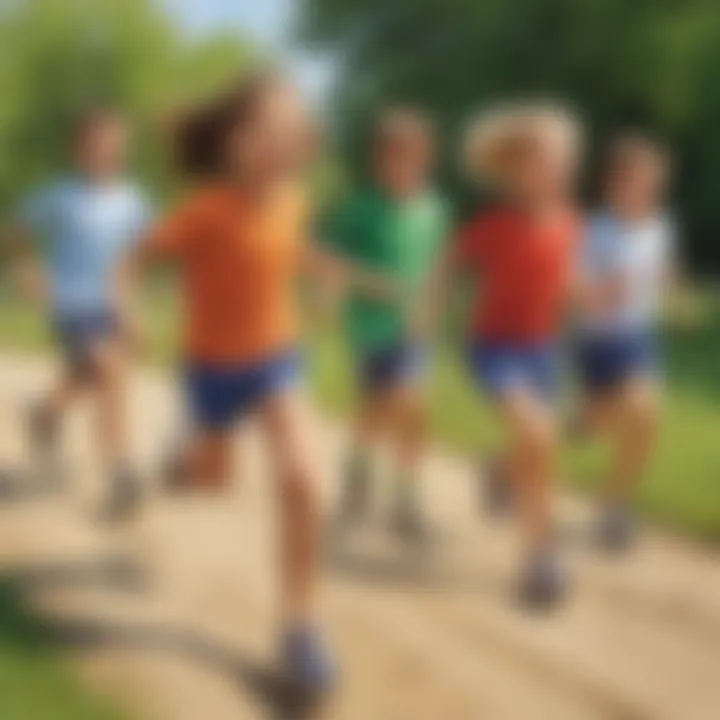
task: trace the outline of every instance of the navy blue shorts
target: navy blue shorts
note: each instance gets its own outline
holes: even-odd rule
[[[425,362],[424,351],[419,345],[408,343],[402,343],[366,353],[360,357],[358,372],[362,391],[368,393],[382,392],[417,381],[424,371]]]
[[[213,431],[224,431],[257,407],[265,398],[295,382],[301,374],[301,360],[297,351],[287,351],[256,363],[226,366],[192,363],[188,366],[185,379],[189,405],[193,420],[203,429]]]
[[[92,371],[92,352],[97,343],[115,337],[119,326],[116,314],[112,310],[103,310],[69,313],[59,313],[53,319],[53,331],[71,371],[78,374],[85,374]]]
[[[601,392],[614,389],[629,379],[640,376],[654,376],[659,374],[659,355],[656,338],[652,332],[637,331],[592,336],[586,335],[578,340],[576,358],[580,378],[586,390],[593,392]]]
[[[500,398],[513,389],[524,388],[540,399],[551,401],[556,397],[558,382],[558,354],[553,343],[535,345],[531,344],[513,344],[488,341],[478,341],[471,346],[469,354],[470,367],[474,377],[491,397]]]

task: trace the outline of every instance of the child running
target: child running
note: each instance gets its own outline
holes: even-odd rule
[[[471,126],[466,149],[468,168],[492,184],[503,200],[500,206],[480,213],[463,228],[455,246],[450,250],[444,274],[465,271],[478,285],[472,322],[469,355],[471,371],[492,400],[507,434],[507,447],[503,461],[518,501],[526,549],[520,584],[520,598],[532,607],[550,606],[561,598],[566,585],[553,547],[551,505],[557,447],[555,405],[558,339],[565,305],[570,295],[570,279],[579,227],[573,198],[579,153],[579,128],[568,112],[550,107],[528,105],[494,112]]]
[[[180,171],[197,185],[188,198],[147,237],[124,270],[132,277],[153,257],[174,259],[179,269],[185,316],[184,338],[185,389],[196,432],[178,466],[176,485],[198,490],[220,489],[229,477],[234,424],[253,413],[264,430],[276,473],[280,502],[282,614],[281,668],[293,686],[313,695],[326,693],[334,683],[335,669],[313,617],[319,534],[321,523],[317,484],[319,468],[313,453],[308,407],[298,387],[302,372],[299,348],[297,281],[302,272],[317,273],[335,283],[340,279],[385,289],[384,284],[306,244],[312,219],[299,182],[308,148],[307,119],[295,90],[276,75],[261,73],[248,78],[226,94],[189,114],[177,132],[177,158]]]
[[[617,138],[609,148],[604,189],[606,206],[591,219],[581,255],[581,307],[578,336],[578,362],[585,393],[585,400],[581,419],[582,426],[608,433],[613,444],[613,461],[605,487],[604,503],[598,526],[598,538],[605,549],[618,551],[627,547],[633,536],[634,524],[627,508],[628,499],[647,467],[655,445],[660,399],[657,327],[660,310],[673,269],[674,229],[664,205],[669,172],[668,155],[660,145],[641,135],[627,134]]]
[[[131,331],[121,314],[122,303],[113,280],[122,254],[140,237],[148,221],[149,210],[141,192],[124,178],[128,132],[121,116],[111,109],[99,108],[84,113],[75,124],[70,143],[72,172],[35,192],[22,206],[15,231],[20,245],[19,272],[26,291],[48,308],[56,335],[65,355],[65,370],[57,385],[32,412],[31,432],[38,450],[48,457],[57,437],[61,418],[74,400],[85,391],[92,393],[98,412],[98,441],[109,475],[109,487],[101,516],[110,521],[128,518],[140,499],[140,486],[130,462],[125,412],[126,379]]]
[[[343,529],[364,517],[368,510],[373,443],[379,438],[388,437],[395,455],[394,527],[407,540],[420,540],[427,535],[418,500],[419,471],[425,444],[426,411],[423,390],[424,349],[420,337],[414,337],[406,321],[408,307],[427,284],[446,234],[448,221],[445,204],[430,184],[434,150],[431,126],[423,115],[407,109],[391,109],[380,115],[373,132],[371,154],[371,186],[354,197],[336,214],[328,238],[345,256],[385,273],[405,289],[405,303],[392,305],[356,291],[346,299],[345,322],[359,377],[360,402],[346,466],[338,524]]]

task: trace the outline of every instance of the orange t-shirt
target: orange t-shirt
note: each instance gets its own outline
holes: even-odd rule
[[[299,269],[303,244],[306,236],[307,210],[302,194],[295,189],[284,188],[263,199],[251,199],[231,187],[210,187],[196,192],[158,226],[152,236],[150,251],[175,258],[180,267],[185,318],[184,325],[185,351],[189,360],[216,364],[239,364],[259,361],[290,348],[295,343],[297,330],[295,284]]]
[[[578,219],[570,212],[559,214],[551,220],[540,220],[513,209],[503,208],[481,213],[462,230],[454,251],[456,265],[478,276],[471,331],[485,340],[514,343],[541,343],[553,339],[559,330],[570,285],[570,277],[579,231]]]

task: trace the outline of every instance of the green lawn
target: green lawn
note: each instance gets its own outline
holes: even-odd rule
[[[81,688],[72,674],[53,653],[47,643],[43,626],[23,608],[21,599],[14,588],[0,580],[0,717],[4,720],[121,720],[124,716]]]
[[[637,496],[637,506],[645,514],[668,526],[713,541],[720,541],[720,293],[704,293],[700,304],[702,311],[692,327],[667,332],[667,376],[668,394],[662,443],[652,470]],[[462,360],[447,346],[437,352],[432,388],[433,424],[438,437],[462,453],[474,454],[496,441],[496,429],[487,407],[473,390],[464,372]],[[345,349],[336,334],[314,333],[310,348],[312,379],[319,401],[328,411],[345,413],[352,405],[352,386]],[[0,347],[36,352],[47,347],[48,337],[42,318],[5,294],[0,313]],[[153,330],[151,356],[154,361],[166,363],[173,357],[173,326],[168,293],[155,291],[146,302]],[[602,452],[595,447],[566,452],[568,484],[586,490],[592,488],[602,468]]]

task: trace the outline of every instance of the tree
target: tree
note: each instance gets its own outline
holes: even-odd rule
[[[141,174],[156,184],[162,177],[162,160],[157,141],[158,119],[162,111],[182,100],[213,89],[237,73],[254,57],[251,44],[242,38],[227,35],[190,42],[158,3],[150,0],[27,0],[0,6],[0,207],[10,207],[22,190],[62,166],[69,120],[83,107],[104,102],[122,109],[138,129],[137,159]]]
[[[522,96],[550,96],[573,102],[586,120],[595,149],[616,129],[626,125],[640,126],[667,138],[675,147],[682,166],[677,197],[697,267],[720,269],[720,245],[713,240],[720,229],[720,150],[720,100],[715,89],[720,71],[720,15],[714,0],[432,0],[305,0],[301,34],[307,41],[340,54],[344,74],[336,100],[346,145],[357,147],[362,128],[374,109],[386,102],[417,102],[437,112],[446,137],[455,136],[468,114],[494,100]]]

